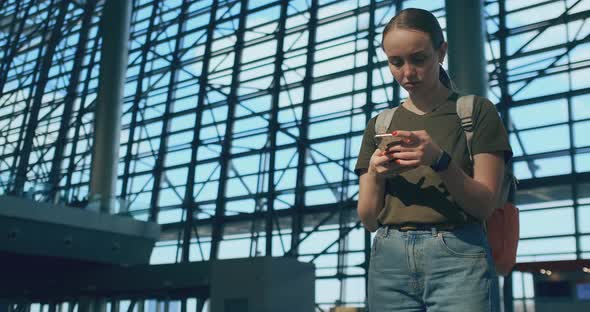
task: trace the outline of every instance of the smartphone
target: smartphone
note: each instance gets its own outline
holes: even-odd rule
[[[380,150],[385,151],[389,148],[403,143],[403,138],[394,136],[390,133],[385,134],[375,135],[376,142],[379,142],[378,146]],[[390,174],[393,176],[398,175],[404,172],[415,169],[415,167],[408,166],[404,166],[394,163],[395,159],[391,159],[390,162],[393,163],[389,165]]]
[[[386,134],[381,134],[375,135],[375,139],[378,144],[379,149],[383,150],[384,151],[393,146],[398,145],[402,143],[402,138],[400,137],[394,136],[390,133],[384,133]]]

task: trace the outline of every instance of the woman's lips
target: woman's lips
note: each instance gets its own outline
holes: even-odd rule
[[[403,85],[406,88],[414,88],[421,82],[408,82]]]

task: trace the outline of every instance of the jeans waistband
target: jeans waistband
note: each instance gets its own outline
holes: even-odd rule
[[[387,227],[401,231],[420,230],[430,230],[435,227],[437,230],[451,230],[459,228],[464,225],[460,225],[449,223],[404,223],[402,224],[390,224],[386,225]]]
[[[403,224],[386,224],[381,226],[385,229],[385,233],[386,237],[391,231],[395,230],[401,232],[415,231],[424,232],[431,232],[432,236],[437,236],[438,232],[445,231],[451,231],[464,228],[470,226],[480,226],[479,224],[473,223],[458,224],[444,223],[423,223],[419,224],[411,223],[405,223]]]

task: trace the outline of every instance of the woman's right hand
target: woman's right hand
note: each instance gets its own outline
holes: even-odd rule
[[[402,166],[396,163],[396,159],[392,156],[392,153],[387,152],[377,148],[371,157],[369,164],[368,173],[373,176],[383,178],[394,176],[406,171],[414,169],[415,167]]]

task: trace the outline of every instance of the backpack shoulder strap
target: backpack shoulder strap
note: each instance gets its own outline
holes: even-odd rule
[[[394,108],[387,109],[378,114],[375,124],[375,133],[378,134],[382,134],[386,133],[388,129],[392,122],[394,114],[398,107],[394,107]]]
[[[470,160],[473,161],[473,157],[471,148],[471,144],[473,136],[474,124],[473,112],[476,99],[475,95],[466,95],[458,98],[456,110],[460,120],[462,129],[465,133],[467,141],[467,146],[469,153]]]

